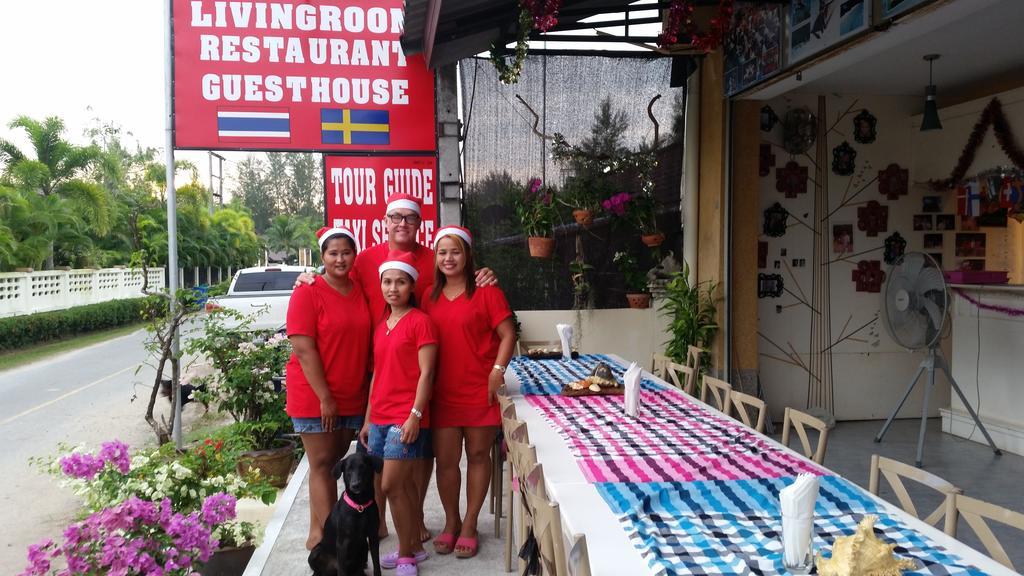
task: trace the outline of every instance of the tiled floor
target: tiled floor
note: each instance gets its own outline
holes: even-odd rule
[[[966,494],[1024,513],[1024,457],[1007,453],[996,457],[986,446],[941,433],[938,419],[929,422],[924,459],[925,469],[962,488]],[[883,422],[841,422],[831,431],[825,466],[866,488],[868,483],[868,469],[871,454],[875,453],[913,464],[920,420],[902,420],[895,422],[880,445],[872,441]],[[303,545],[308,524],[308,493],[304,482],[262,574],[266,576],[305,576],[309,574]],[[504,541],[493,538],[493,516],[485,509],[480,518],[481,544],[479,557],[469,560],[458,560],[452,556],[433,556],[421,566],[421,574],[457,574],[461,576],[483,576],[504,574]],[[1024,534],[994,526],[994,530],[1018,569],[1024,569]],[[929,489],[908,481],[907,486],[919,509],[926,514],[938,506],[940,499]],[[427,499],[425,514],[428,526],[435,532],[444,521],[435,490],[432,486]],[[961,519],[958,537],[970,545],[981,548],[969,527]],[[895,498],[883,480],[881,496],[895,503]],[[395,539],[389,538],[382,543],[382,553],[393,549]]]
[[[1024,457],[1006,452],[997,457],[988,446],[943,433],[939,419],[930,419],[926,436],[923,462],[925,470],[941,477],[964,490],[964,494],[1024,513]],[[875,453],[910,464],[914,463],[920,420],[896,420],[882,442],[876,444],[873,440],[882,425],[883,421],[840,422],[831,432],[824,465],[863,487],[868,487],[870,456]],[[993,530],[1018,570],[1024,570],[1024,533],[991,523]],[[909,480],[905,484],[920,514],[927,515],[940,504],[941,499],[936,492]],[[958,525],[958,539],[985,552],[968,525],[962,518]],[[880,497],[896,504],[896,499],[886,482],[881,480]],[[795,446],[800,441],[791,439]]]

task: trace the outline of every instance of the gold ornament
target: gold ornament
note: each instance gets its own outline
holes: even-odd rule
[[[860,522],[854,534],[836,539],[833,544],[831,558],[824,558],[819,551],[815,562],[819,576],[899,576],[903,570],[915,569],[916,564],[912,559],[898,558],[893,554],[894,544],[887,544],[879,540],[874,534],[873,527],[877,519],[876,515],[866,515]]]

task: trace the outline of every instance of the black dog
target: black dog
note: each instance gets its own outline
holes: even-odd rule
[[[334,466],[332,473],[335,479],[343,478],[344,492],[334,506],[325,524],[322,540],[310,552],[308,562],[315,576],[363,576],[368,554],[373,558],[374,576],[381,576],[379,553],[379,517],[374,498],[374,473],[381,473],[384,461],[378,457],[356,452],[345,457]]]

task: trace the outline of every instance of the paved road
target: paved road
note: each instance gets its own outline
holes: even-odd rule
[[[70,491],[60,487],[58,479],[38,472],[29,462],[31,456],[49,456],[56,453],[58,443],[80,444],[97,447],[101,442],[116,438],[135,446],[155,443],[155,438],[143,418],[148,397],[146,386],[152,381],[154,369],[143,364],[149,356],[143,345],[146,331],[140,331],[18,368],[0,372],[0,435],[6,443],[0,454],[0,468],[4,480],[0,484],[0,574],[18,574],[25,566],[25,551],[28,545],[48,537],[58,540],[62,529],[78,510],[78,501]],[[132,402],[137,390],[139,398]]]

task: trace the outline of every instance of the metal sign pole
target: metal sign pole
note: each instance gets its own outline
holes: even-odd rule
[[[176,295],[179,283],[178,270],[176,204],[173,126],[173,99],[172,0],[165,0],[165,137],[168,252],[169,288],[170,297],[169,310],[170,318],[174,317],[177,307]],[[172,388],[174,392],[173,439],[178,449],[182,448],[181,417],[181,408],[179,363],[180,345],[177,327],[173,326],[171,354]]]

